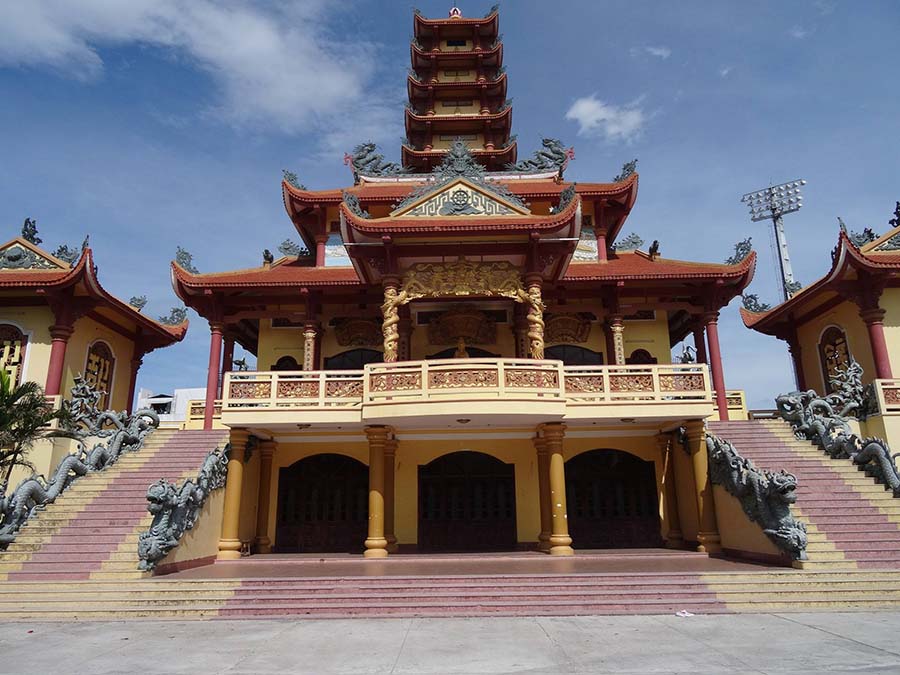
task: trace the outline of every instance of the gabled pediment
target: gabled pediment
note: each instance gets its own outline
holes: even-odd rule
[[[895,227],[874,241],[861,248],[863,253],[884,252],[895,252],[900,250],[900,227]]]
[[[18,237],[0,246],[0,270],[70,270],[70,265],[46,252],[22,237]]]
[[[490,191],[463,177],[459,177],[446,183],[435,190],[427,192],[418,199],[397,209],[390,214],[391,217],[435,217],[478,216],[485,217],[519,215],[526,216],[531,214],[529,210]]]

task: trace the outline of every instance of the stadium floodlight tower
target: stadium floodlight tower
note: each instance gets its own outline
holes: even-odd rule
[[[745,194],[740,200],[749,206],[751,220],[755,222],[765,220],[772,220],[780,267],[783,298],[787,301],[801,286],[794,281],[783,224],[782,215],[800,210],[802,206],[801,187],[806,184],[805,180],[800,179]]]

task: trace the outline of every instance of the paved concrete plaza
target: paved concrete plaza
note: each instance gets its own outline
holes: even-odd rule
[[[573,617],[563,618],[391,619],[256,621],[60,623],[0,623],[0,673],[76,673],[83,675],[106,673],[230,673],[443,673],[700,673],[707,675],[718,673],[900,673],[900,612],[757,615]]]

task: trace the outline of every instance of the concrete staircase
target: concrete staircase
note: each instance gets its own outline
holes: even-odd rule
[[[772,470],[784,469],[796,475],[798,481],[797,502],[793,510],[796,516],[807,524],[809,538],[808,555],[810,560],[796,564],[803,569],[890,568],[900,569],[900,501],[846,459],[832,459],[811,442],[797,440],[788,424],[780,420],[709,422],[709,431],[732,442],[738,452],[761,468]]]
[[[93,579],[112,580],[138,579],[146,575],[137,569],[137,542],[139,533],[149,527],[152,518],[147,511],[146,493],[148,486],[161,478],[176,482],[195,476],[208,452],[227,443],[227,432],[219,430],[209,432],[197,431],[157,430],[147,438],[142,450],[122,456],[110,469],[80,478],[53,503],[30,519],[7,550],[0,553],[0,580],[50,582],[48,588],[60,587],[52,582]]]
[[[825,570],[808,571],[760,568],[760,572],[551,574],[529,575],[290,577],[255,579],[175,579],[162,577],[140,580],[106,581],[73,581],[53,586],[36,582],[8,582],[0,584],[0,621],[51,620],[185,619],[396,617],[443,617],[549,615],[671,614],[685,609],[695,614],[900,609],[900,570]]]

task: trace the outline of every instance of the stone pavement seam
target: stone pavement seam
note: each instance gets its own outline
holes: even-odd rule
[[[257,655],[259,648],[257,648],[248,650],[244,656],[238,659],[232,664],[223,670],[218,671],[217,675],[221,675],[234,671],[242,665],[246,661],[252,657]],[[285,620],[281,629],[277,631],[271,636],[270,640],[276,640],[284,633],[298,624],[299,622],[295,620]]]
[[[583,668],[583,664],[570,656],[560,642],[557,640],[549,633],[544,624],[541,617],[534,617],[535,622],[547,638],[549,642],[553,647],[555,651],[563,656],[563,664],[570,667]]]
[[[844,634],[834,632],[820,626],[809,624],[784,614],[773,614],[771,615],[796,624],[819,631],[832,636],[864,647],[891,655],[900,657],[900,651],[893,651],[865,642],[859,640]]]
[[[418,619],[412,618],[408,623],[406,631],[400,645],[390,672],[392,674],[396,672],[396,669],[402,655],[405,644],[414,624],[415,624]]]
[[[667,627],[687,639],[696,641],[704,645],[709,652],[714,652],[717,656],[722,657],[726,660],[733,659],[739,662],[746,668],[746,672],[758,673],[760,675],[769,675],[764,671],[752,666],[735,654],[730,654],[725,652],[713,643],[682,630],[675,625],[662,621],[662,616],[670,616],[668,615],[649,615],[652,620],[662,626]],[[685,617],[687,621],[692,617]],[[697,615],[700,616],[710,616],[708,615]]]

